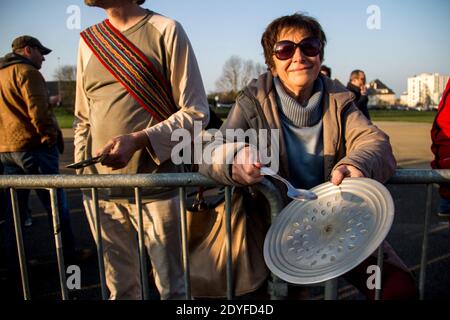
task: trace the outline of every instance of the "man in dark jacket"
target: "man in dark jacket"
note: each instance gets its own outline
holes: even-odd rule
[[[49,104],[46,82],[39,71],[44,60],[44,56],[52,51],[45,47],[35,38],[28,36],[22,36],[15,39],[12,44],[12,52],[0,59],[0,137],[0,161],[3,166],[5,175],[42,174],[59,174],[59,153],[57,145],[57,139],[59,128],[54,114]],[[61,189],[57,191],[57,198],[64,253],[68,263],[74,260],[74,242],[70,222],[69,211],[64,191]],[[5,220],[5,240],[7,263],[11,281],[17,277],[17,256],[15,246],[16,241],[13,224],[11,204],[8,196],[7,209]],[[52,226],[51,206],[49,192],[45,190],[35,190],[48,214],[49,225]],[[26,212],[30,190],[17,190],[19,212]]]
[[[366,77],[364,72],[360,70],[355,70],[351,73],[347,88],[347,89],[351,91],[355,96],[355,103],[359,110],[370,120],[370,117],[367,105],[368,105],[368,101],[366,83]]]

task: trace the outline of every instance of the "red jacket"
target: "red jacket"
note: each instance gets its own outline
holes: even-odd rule
[[[431,163],[432,168],[437,169],[450,169],[450,93],[450,80],[449,80],[444,91],[431,131],[432,144],[431,149],[436,158]],[[450,185],[446,184],[445,186],[441,186],[440,191],[441,196],[450,200]]]

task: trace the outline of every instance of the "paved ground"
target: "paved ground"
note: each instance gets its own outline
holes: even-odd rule
[[[430,147],[431,147],[431,140],[430,136],[431,124],[425,123],[388,122],[377,122],[376,125],[389,135],[395,156],[398,162],[398,166],[402,168],[430,168],[429,162],[433,157]]]
[[[420,185],[398,186],[388,186],[394,198],[396,210],[396,217],[388,239],[409,268],[418,275],[419,270],[421,242],[423,235],[422,227],[425,208],[425,187]],[[59,299],[59,285],[52,239],[47,223],[46,215],[34,195],[31,200],[32,204],[34,222],[32,227],[24,230],[25,243],[28,257],[32,262],[29,270],[33,299],[50,300]],[[431,157],[429,135],[431,125],[425,124],[390,122],[375,123],[390,136],[399,167],[406,168],[428,168]],[[426,299],[450,299],[450,230],[447,224],[441,221],[433,214],[430,231],[426,292]],[[95,249],[81,205],[81,198],[78,190],[68,190],[69,205],[71,210],[73,230],[78,242],[79,247]],[[82,275],[82,290],[71,291],[71,298],[83,300],[92,299],[99,299],[100,293],[96,258],[95,256],[80,264]],[[62,173],[69,174],[74,173],[63,167],[72,161],[72,145],[73,141],[71,130],[64,130],[66,145],[66,151],[61,161]],[[340,285],[340,299],[361,299],[360,295],[350,286],[342,281]],[[433,189],[433,212],[436,212],[438,199],[436,189]],[[2,286],[3,264],[0,256],[0,292]]]

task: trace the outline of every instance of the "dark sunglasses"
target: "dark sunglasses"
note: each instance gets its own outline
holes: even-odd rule
[[[280,60],[285,60],[289,59],[293,56],[295,52],[297,47],[299,47],[301,51],[305,56],[312,57],[316,56],[319,54],[322,47],[321,41],[317,38],[310,37],[302,40],[301,42],[297,43],[287,40],[277,42],[274,46],[273,51],[276,57]]]

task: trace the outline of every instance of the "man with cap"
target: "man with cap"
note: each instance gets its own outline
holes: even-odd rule
[[[22,57],[26,57],[37,69],[41,69],[42,63],[46,59],[42,56],[51,52],[51,50],[45,47],[36,39],[32,37],[28,36],[22,36],[15,39],[12,44],[12,48],[13,52],[17,52],[17,56]],[[31,226],[32,220],[30,211],[27,207],[22,213],[23,223],[25,227]],[[9,54],[5,57],[14,65],[16,60],[14,54]],[[30,49],[25,50],[25,47],[32,48],[38,48],[38,50],[29,50]],[[41,54],[37,54],[37,51],[43,52]],[[5,63],[8,65],[10,63]],[[13,58],[10,60],[8,59]],[[2,171],[3,173],[3,166]]]
[[[4,175],[37,174],[59,174],[59,153],[57,145],[57,139],[59,128],[52,107],[49,103],[47,87],[44,79],[39,70],[45,60],[44,56],[52,51],[43,46],[39,40],[30,36],[22,36],[15,39],[12,44],[12,51],[0,59],[0,137],[0,161],[4,168]],[[64,251],[68,263],[74,258],[74,242],[70,222],[70,218],[65,193],[61,188],[57,193],[58,206]],[[17,256],[15,248],[15,238],[10,200],[8,199],[5,227],[5,242],[8,268],[12,273],[9,278],[13,281],[17,276]],[[49,192],[45,190],[35,190],[48,214],[49,224],[52,227],[51,206]],[[18,205],[21,212],[26,212],[30,190],[18,190]]]

